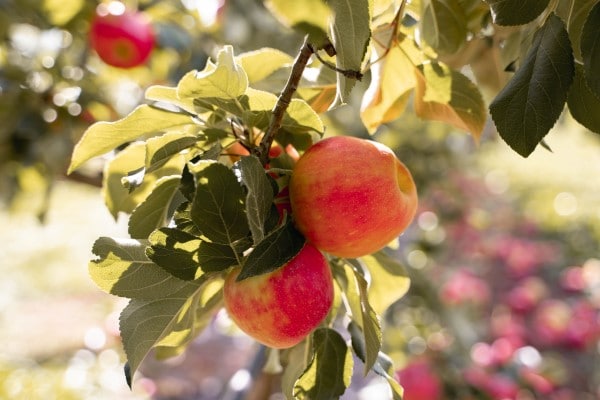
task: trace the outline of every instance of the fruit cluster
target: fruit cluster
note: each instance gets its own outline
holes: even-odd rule
[[[345,136],[337,136],[321,140],[309,148],[295,163],[289,183],[276,198],[278,209],[290,213],[296,227],[306,239],[306,244],[296,256],[281,268],[273,272],[238,281],[239,268],[230,272],[224,285],[224,301],[228,313],[241,329],[260,342],[274,348],[288,348],[300,342],[323,321],[331,308],[334,292],[332,275],[327,259],[322,252],[341,258],[357,258],[376,252],[400,235],[408,226],[416,213],[417,201],[416,187],[409,171],[387,146],[374,141]],[[289,192],[289,203],[284,196]]]

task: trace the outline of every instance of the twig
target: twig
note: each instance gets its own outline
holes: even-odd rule
[[[292,99],[293,95],[297,89],[304,70],[314,52],[312,46],[309,44],[307,36],[295,60],[289,77],[283,90],[279,96],[272,113],[270,124],[259,145],[253,149],[254,154],[258,156],[263,165],[269,164],[269,150],[278,131],[281,127],[284,115]]]
[[[333,64],[323,59],[313,48],[313,53],[320,62],[327,67],[339,73],[348,78],[358,80],[358,81],[362,80],[363,74],[359,71],[339,68]]]

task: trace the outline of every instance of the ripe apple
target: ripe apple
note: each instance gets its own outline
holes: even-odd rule
[[[127,10],[121,7],[111,7],[112,3],[107,6],[103,4],[99,6],[92,21],[89,36],[91,46],[105,63],[120,68],[131,68],[143,64],[151,54],[155,43],[155,38],[151,23],[142,12]]]
[[[227,274],[224,286],[224,301],[227,312],[240,329],[258,341],[272,348],[289,348],[300,342],[323,321],[331,307],[334,295],[332,275],[327,261],[321,252],[307,242],[300,252],[286,264],[272,272],[251,277],[240,281],[236,281],[240,271],[238,266]]]
[[[402,233],[414,218],[418,202],[415,184],[409,170],[387,146],[374,141],[345,136],[337,136],[322,140],[313,145],[300,157],[293,170],[289,186],[292,211],[298,228],[315,247],[338,257],[353,258],[363,256],[379,250]]]

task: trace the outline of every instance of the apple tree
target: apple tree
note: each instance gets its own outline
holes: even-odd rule
[[[259,280],[285,269],[307,246],[307,229],[295,224],[295,206],[288,207],[286,189],[294,177],[295,165],[329,133],[329,112],[357,103],[360,111],[355,122],[366,137],[410,112],[425,120],[441,121],[471,135],[478,142],[490,117],[500,137],[516,152],[526,158],[539,146],[550,147],[543,139],[565,110],[589,130],[600,134],[600,83],[598,79],[600,23],[600,3],[582,0],[532,1],[421,0],[415,1],[352,0],[347,2],[312,0],[290,2],[271,0],[263,4],[281,24],[303,36],[294,55],[268,46],[239,52],[232,44],[222,43],[204,66],[185,71],[174,84],[154,83],[145,90],[145,102],[117,121],[93,123],[84,133],[72,152],[69,174],[97,158],[111,153],[102,177],[103,196],[112,215],[129,214],[128,238],[100,237],[93,246],[94,259],[89,264],[91,278],[107,293],[131,299],[121,315],[121,334],[127,359],[126,375],[131,385],[135,373],[151,350],[161,359],[180,354],[224,305],[225,278],[234,269],[242,270],[236,281]],[[273,351],[269,368],[283,366],[283,391],[289,398],[328,399],[341,397],[350,381],[354,356],[363,363],[365,372],[372,371],[387,379],[393,399],[401,399],[403,390],[395,378],[391,360],[382,351],[382,314],[408,290],[410,282],[402,266],[385,248],[348,258],[323,251],[334,284],[329,314],[298,344]],[[339,180],[358,180],[369,170],[354,166],[339,171]],[[306,290],[295,300],[302,314],[310,314],[307,298],[321,296]],[[347,208],[349,200],[341,195],[334,207]],[[387,213],[398,204],[381,204],[378,212]],[[363,185],[365,197],[378,182]],[[275,88],[282,75],[286,77],[284,85]],[[251,307],[244,318],[255,318]],[[325,188],[337,191],[336,182]]]

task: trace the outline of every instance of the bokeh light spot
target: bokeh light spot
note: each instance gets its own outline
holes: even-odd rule
[[[425,267],[428,261],[428,259],[427,255],[424,251],[420,250],[411,250],[407,256],[407,260],[410,266],[415,269],[421,269]]]
[[[506,172],[498,169],[494,169],[485,175],[485,184],[489,191],[495,194],[501,194],[506,192],[509,188],[510,184],[509,179]]]
[[[250,386],[252,379],[251,375],[249,371],[245,369],[241,369],[236,372],[232,377],[229,383],[230,387],[235,391],[241,391],[245,389]]]
[[[577,199],[572,193],[568,192],[562,192],[557,194],[555,198],[553,203],[554,209],[557,214],[561,216],[568,216],[573,214],[577,211],[578,205]]]
[[[106,336],[105,331],[98,327],[94,327],[87,330],[84,337],[84,343],[86,347],[93,350],[97,350],[101,349],[105,346],[106,342]]]
[[[439,221],[437,215],[430,211],[425,211],[419,215],[418,219],[418,223],[419,227],[425,231],[432,231],[436,229],[438,225]]]

